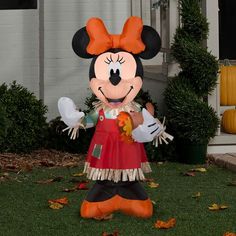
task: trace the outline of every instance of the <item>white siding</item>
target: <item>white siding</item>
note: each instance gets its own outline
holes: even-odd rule
[[[0,10],[0,81],[1,85],[3,82],[10,83],[15,80],[19,83],[24,85],[38,96],[39,94],[39,81],[38,76],[39,72],[38,47],[39,42],[38,21],[38,10]]]
[[[84,27],[87,21],[91,17],[99,17],[103,19],[108,29],[111,33],[120,33],[125,21],[130,15],[130,0],[121,0],[117,1],[113,0],[59,0],[46,0],[44,3],[44,99],[49,108],[48,118],[50,119],[59,115],[57,109],[57,101],[59,97],[64,96],[71,97],[79,107],[84,108],[84,102],[86,97],[90,93],[88,87],[89,80],[88,75],[90,60],[78,58],[74,53],[71,46],[71,41],[74,34],[79,28]]]

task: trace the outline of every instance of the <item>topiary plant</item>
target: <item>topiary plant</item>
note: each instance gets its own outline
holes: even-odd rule
[[[203,40],[207,39],[208,31],[208,24],[206,18],[202,15],[198,0],[180,0],[180,12],[182,24],[176,31],[172,48],[173,57],[178,61],[182,70],[177,77],[174,78],[169,82],[164,94],[167,107],[167,117],[176,139],[181,143],[196,144],[202,144],[206,145],[213,136],[214,138],[219,122],[216,112],[209,106],[208,106],[206,97],[215,87],[217,82],[218,64],[216,59],[203,45]]]
[[[1,144],[0,151],[3,152],[11,152],[22,153],[29,152],[33,150],[43,146],[44,141],[45,137],[45,133],[47,126],[45,114],[47,110],[46,106],[43,105],[42,101],[37,99],[34,94],[30,92],[25,88],[15,82],[14,82],[8,86],[5,83],[0,86],[0,100],[1,104],[5,107],[5,119],[8,120],[8,127],[7,132]]]

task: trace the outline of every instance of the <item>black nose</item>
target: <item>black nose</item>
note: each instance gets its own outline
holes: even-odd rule
[[[113,69],[110,70],[110,75],[109,79],[110,81],[114,86],[118,85],[121,80],[120,73],[119,68],[118,70],[117,68],[115,73]]]

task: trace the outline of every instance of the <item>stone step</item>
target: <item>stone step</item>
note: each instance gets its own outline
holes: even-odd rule
[[[209,160],[211,161],[217,165],[221,167],[223,167],[231,170],[235,172],[236,172],[236,153],[228,153],[224,154],[212,154],[208,156]]]

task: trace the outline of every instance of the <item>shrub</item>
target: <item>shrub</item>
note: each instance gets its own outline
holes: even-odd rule
[[[8,121],[7,131],[5,135],[4,139],[1,144],[0,151],[3,152],[11,152],[22,153],[29,152],[35,149],[42,147],[45,137],[45,133],[47,125],[46,120],[45,114],[47,110],[46,106],[43,105],[42,101],[37,99],[34,94],[30,92],[25,88],[15,82],[14,82],[8,86],[5,83],[0,86],[0,100],[1,104],[5,107],[4,119]],[[1,137],[3,137],[2,134],[1,132]]]
[[[195,93],[188,87],[186,83],[181,80],[181,78],[174,78],[169,84],[165,92],[165,98],[167,104],[171,104],[168,108],[168,119],[172,129],[175,131],[175,134],[178,139],[184,140],[188,140],[193,143],[203,144],[208,143],[210,138],[215,136],[215,134],[218,124],[218,119],[214,110],[206,103],[201,101]]]
[[[79,132],[79,136],[77,139],[73,140],[68,136],[68,131],[63,132],[63,130],[67,127],[61,119],[61,117],[56,117],[56,118],[50,121],[49,124],[48,132],[48,136],[47,141],[48,139],[47,147],[62,151],[64,151],[72,153],[81,153],[85,154],[88,150],[90,142],[92,138],[94,132],[94,128],[90,128],[85,130],[80,128]]]
[[[0,146],[2,146],[7,134],[7,132],[9,125],[9,120],[7,119],[7,115],[6,110],[2,103],[0,103]]]
[[[214,137],[218,126],[219,122],[216,112],[209,106],[208,106],[206,97],[215,87],[217,82],[218,64],[215,57],[203,47],[202,41],[207,38],[208,30],[208,24],[205,17],[201,13],[198,0],[180,0],[180,12],[182,19],[182,25],[176,31],[172,48],[172,53],[174,57],[179,63],[182,70],[176,78],[174,78],[169,82],[165,92],[165,100],[167,107],[167,117],[174,135],[176,139],[191,143],[202,144],[207,144],[210,138]]]

